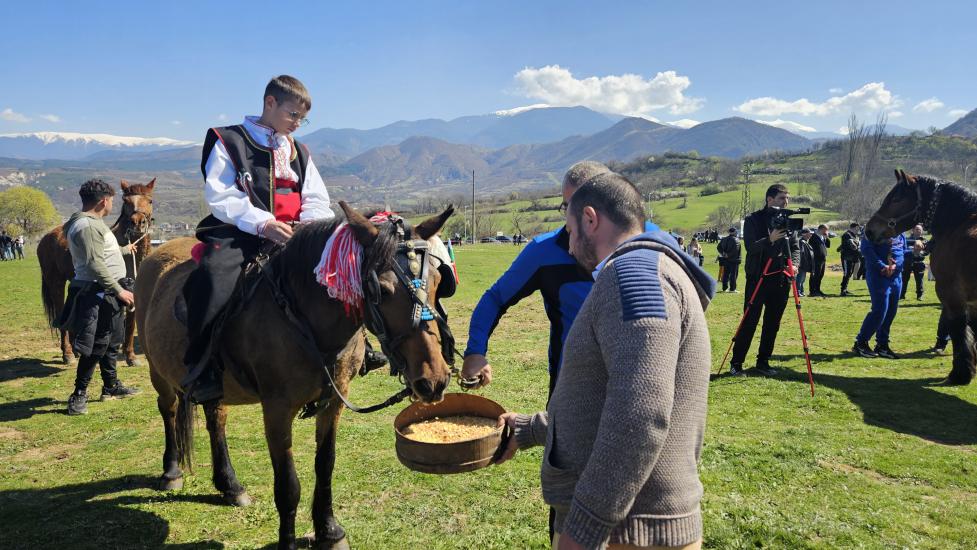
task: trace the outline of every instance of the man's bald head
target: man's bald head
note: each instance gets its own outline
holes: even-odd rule
[[[575,190],[588,180],[598,175],[611,172],[611,171],[605,164],[595,161],[582,161],[573,165],[566,173],[562,184],[565,191],[568,188]]]

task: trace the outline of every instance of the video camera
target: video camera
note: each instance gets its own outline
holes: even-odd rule
[[[769,228],[773,230],[784,230],[789,232],[802,230],[804,225],[803,219],[794,217],[793,216],[804,214],[810,214],[810,208],[805,208],[789,209],[770,206],[774,211],[769,220]]]

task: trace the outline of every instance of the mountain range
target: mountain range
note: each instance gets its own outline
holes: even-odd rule
[[[0,134],[0,156],[7,157],[38,160],[45,159],[75,160],[82,159],[103,151],[138,152],[162,151],[192,145],[194,142],[162,138],[147,138],[116,136],[107,134],[93,134],[62,132],[36,132],[16,134]]]
[[[977,109],[975,109],[970,112],[959,119],[943,130],[944,133],[952,135],[957,135],[970,138],[974,138],[977,137]]]

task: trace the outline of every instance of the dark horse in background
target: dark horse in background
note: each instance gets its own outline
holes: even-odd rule
[[[292,424],[298,412],[313,401],[321,404],[316,413],[315,484],[312,511],[316,548],[348,548],[344,530],[333,515],[332,479],[339,417],[344,405],[334,392],[347,395],[349,382],[362,363],[365,349],[363,334],[364,315],[347,314],[344,304],[328,295],[327,290],[317,282],[313,271],[331,234],[339,227],[335,221],[320,221],[299,226],[285,246],[266,261],[264,268],[253,266],[240,282],[213,345],[215,356],[224,367],[224,399],[203,406],[210,438],[214,484],[229,504],[243,506],[251,501],[231,466],[225,434],[226,406],[260,403],[274,475],[274,500],[280,519],[278,549],[296,549],[295,522],[300,489],[292,454]],[[415,314],[424,303],[433,310],[441,275],[438,269],[425,269],[427,286],[415,289],[425,275],[404,277],[403,265],[431,265],[438,260],[416,252],[418,243],[435,237],[454,209],[450,208],[412,229],[388,221],[377,226],[340,201],[356,241],[361,245],[365,317],[373,331],[387,335],[385,348],[406,387],[394,398],[410,395],[424,402],[439,402],[452,374],[441,341],[451,342],[439,322],[422,320]],[[144,262],[136,282],[136,314],[141,342],[148,361],[166,438],[160,489],[180,489],[183,484],[182,468],[191,465],[193,409],[180,385],[187,371],[182,359],[188,342],[187,329],[173,313],[188,275],[196,268],[189,255],[197,240],[186,238],[169,241],[155,250]]]
[[[121,247],[136,242],[132,259],[125,258],[127,276],[135,277],[138,266],[151,250],[149,234],[153,218],[153,189],[156,181],[155,177],[147,184],[129,184],[123,180],[121,186],[123,193],[122,209],[118,218],[111,228]],[[38,243],[37,254],[42,276],[42,298],[49,325],[53,325],[60,318],[65,298],[65,285],[74,275],[72,261],[62,224],[46,234]],[[135,363],[134,342],[135,320],[133,315],[127,315],[124,349],[127,364],[132,367]],[[72,352],[69,335],[64,330],[60,330],[60,342],[63,364],[69,364]]]
[[[913,176],[897,169],[896,174],[897,182],[865,227],[865,236],[876,243],[911,229],[916,224],[922,224],[932,235],[930,259],[937,293],[949,326],[953,347],[953,366],[944,383],[955,385],[969,384],[976,374],[977,349],[975,349],[975,335],[977,331],[977,278],[973,269],[977,251],[977,194],[949,181],[921,175]]]

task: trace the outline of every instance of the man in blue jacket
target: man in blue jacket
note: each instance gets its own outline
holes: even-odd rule
[[[860,356],[870,358],[879,356],[890,359],[899,358],[889,347],[889,334],[891,325],[897,312],[902,283],[901,277],[904,260],[904,252],[906,245],[905,237],[900,234],[878,245],[865,237],[861,238],[860,249],[865,261],[865,277],[871,300],[871,308],[864,320],[853,347],[853,351]],[[873,352],[868,343],[874,334],[876,341],[876,346]]]

